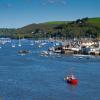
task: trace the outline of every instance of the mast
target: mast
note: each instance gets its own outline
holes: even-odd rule
[[[19,34],[19,42],[18,46],[21,47],[21,43],[20,36]]]

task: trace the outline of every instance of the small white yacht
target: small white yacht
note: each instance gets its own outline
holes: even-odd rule
[[[15,44],[12,44],[12,48],[15,48]]]
[[[12,45],[11,43],[12,48],[15,48],[15,44],[13,39],[12,41]]]
[[[20,38],[19,36],[19,41],[18,46],[21,47],[21,45],[22,47]]]
[[[33,46],[34,44],[34,42],[32,40],[30,45]]]
[[[22,46],[19,42],[18,46],[21,47]]]

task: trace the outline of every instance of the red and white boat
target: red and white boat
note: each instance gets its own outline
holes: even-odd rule
[[[72,85],[77,85],[78,84],[78,80],[77,77],[76,79],[74,75],[70,75],[64,78],[64,80],[68,82],[67,83],[71,84]]]

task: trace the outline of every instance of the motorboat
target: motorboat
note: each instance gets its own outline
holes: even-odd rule
[[[42,50],[41,55],[48,55],[49,54],[48,51],[43,51]]]
[[[71,84],[72,85],[77,85],[78,84],[78,80],[74,75],[70,75],[64,78],[64,80],[68,82],[67,83]]]

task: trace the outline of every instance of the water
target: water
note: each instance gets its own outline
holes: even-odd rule
[[[12,48],[10,43],[4,45],[0,50],[0,100],[100,100],[100,95],[99,97],[100,91],[100,77],[99,79],[100,74],[99,69],[100,71],[100,57],[88,57],[90,58],[85,57],[67,56],[63,55],[45,56],[41,56],[40,53],[42,50],[47,49],[47,45],[39,49],[37,45],[31,46],[29,45],[30,41],[27,41],[24,46],[20,47],[16,46],[15,48]],[[76,86],[72,86],[68,84],[64,81],[64,77],[68,74],[71,72],[69,71],[73,71],[79,80],[79,84]],[[27,55],[22,56],[18,54],[18,51],[22,49],[32,50],[32,53]],[[17,45],[18,41],[16,41]]]

